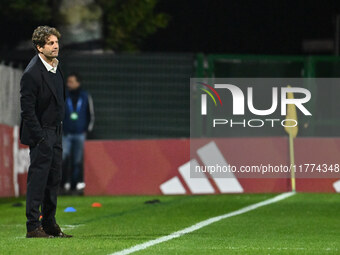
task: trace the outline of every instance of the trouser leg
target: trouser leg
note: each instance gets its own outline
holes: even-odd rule
[[[62,138],[62,146],[63,150],[62,157],[62,176],[61,187],[64,187],[65,183],[69,183],[71,182],[70,165],[71,146],[71,136],[69,135],[63,135]]]
[[[73,153],[72,152],[73,158],[72,163],[73,169],[72,182],[71,186],[73,190],[74,189],[79,181],[80,181],[81,173],[82,167],[81,169],[82,164],[83,154],[84,144],[85,138],[85,134],[80,134],[74,136],[72,147]]]
[[[40,225],[39,219],[40,215],[40,211],[39,209],[42,204],[49,174],[49,172],[53,156],[52,143],[49,136],[45,135],[46,141],[36,146],[30,148],[30,164],[28,172],[27,181],[26,208],[26,214],[27,220],[26,224],[28,232],[32,231]]]
[[[62,142],[61,135],[52,130],[52,134],[50,134],[54,136],[53,152],[53,156],[47,182],[44,193],[44,197],[42,207],[42,216],[43,214],[42,224],[43,226],[52,224],[56,223],[55,218],[56,211],[57,205],[57,195],[62,176]]]

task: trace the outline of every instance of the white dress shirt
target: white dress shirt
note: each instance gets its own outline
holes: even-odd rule
[[[48,64],[40,55],[39,53],[38,55],[39,57],[46,68],[48,72],[56,73],[58,64],[59,63],[58,59],[54,58],[52,64],[53,65]]]

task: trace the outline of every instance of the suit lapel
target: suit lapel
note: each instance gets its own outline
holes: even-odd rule
[[[45,69],[46,70],[41,70],[42,72],[43,78],[51,91],[55,97],[58,102],[58,99],[56,89],[53,83],[53,81],[48,73],[49,72]]]
[[[55,98],[56,98],[57,102],[59,101],[57,95],[56,89],[53,83],[53,81],[48,73],[47,69],[46,68],[42,62],[39,56],[37,55],[36,55],[38,63],[40,64],[40,68],[42,75],[43,79],[46,83],[48,87],[51,91]]]
[[[62,69],[60,65],[60,62],[59,62],[57,70],[58,71],[60,72],[63,82],[63,90],[64,102],[66,99],[66,88],[64,75]]]

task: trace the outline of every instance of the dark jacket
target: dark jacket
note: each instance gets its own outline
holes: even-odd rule
[[[55,121],[60,118],[60,109],[64,109],[65,99],[65,90],[66,90],[64,78],[60,69],[60,65],[58,65],[57,72],[59,72],[62,78],[63,96],[62,102],[58,100],[56,88],[51,77],[40,59],[38,55],[35,55],[32,59],[23,73],[20,83],[20,95],[21,113],[20,136],[21,143],[26,145],[35,146],[44,136],[42,131],[42,127],[48,125],[56,125],[60,124]]]
[[[75,90],[70,90],[66,91],[65,117],[63,123],[63,132],[66,136],[66,134],[80,134],[86,132],[91,132],[93,128],[94,122],[94,110],[92,98],[90,94],[86,91],[80,87]],[[78,119],[72,119],[71,114],[75,111],[78,115]]]

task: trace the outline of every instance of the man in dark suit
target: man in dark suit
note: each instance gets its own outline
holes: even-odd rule
[[[65,84],[63,76],[58,65],[59,42],[60,34],[56,29],[46,26],[40,26],[35,29],[32,37],[32,41],[37,53],[32,59],[24,71],[20,84],[21,121],[20,130],[20,139],[22,144],[29,145],[30,151],[30,164],[28,172],[26,202],[27,232],[26,237],[72,237],[62,232],[55,219],[58,187],[61,180],[62,148],[62,121],[64,117],[65,91]],[[42,221],[39,220],[40,214],[40,205],[42,214]]]

